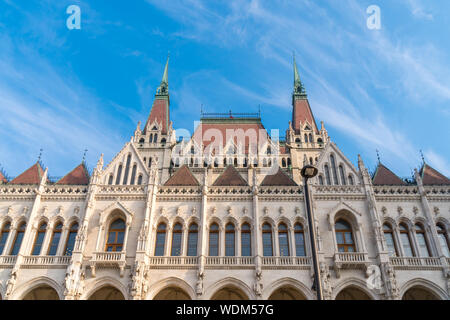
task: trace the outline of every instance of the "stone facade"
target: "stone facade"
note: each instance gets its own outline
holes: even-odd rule
[[[308,182],[317,239],[317,248],[324,299],[450,299],[450,258],[448,254],[450,219],[450,181],[426,164],[406,183],[380,164],[373,178],[359,156],[357,169],[330,139],[323,124],[318,129],[296,67],[293,98],[293,116],[283,141],[276,141],[266,133],[258,115],[241,114],[211,115],[203,114],[199,127],[189,141],[177,141],[169,115],[168,64],[148,120],[143,130],[138,126],[132,138],[106,167],[101,157],[90,176],[83,164],[58,182],[49,181],[47,172],[37,163],[21,176],[10,181],[0,173],[0,299],[7,299],[222,299],[315,299],[309,232],[304,193],[305,187],[300,171],[305,164],[315,164],[320,174]],[[211,136],[221,137],[213,152]]]

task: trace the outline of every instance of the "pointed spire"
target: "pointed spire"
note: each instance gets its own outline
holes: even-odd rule
[[[293,54],[294,66],[294,95],[297,95],[306,96],[306,91],[300,79],[300,78],[296,61],[295,57],[295,53]]]
[[[164,71],[163,77],[161,83],[164,83],[168,85],[168,70],[170,55],[170,51],[168,54],[166,65]]]
[[[167,96],[168,94],[169,85],[168,84],[168,69],[169,65],[170,51],[167,58],[167,60],[166,65],[164,71],[163,77],[159,87],[158,86],[157,93],[155,94],[160,95]]]

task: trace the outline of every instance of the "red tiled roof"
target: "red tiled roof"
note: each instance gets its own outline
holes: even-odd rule
[[[146,131],[147,125],[151,124],[155,121],[155,119],[158,124],[162,124],[162,133],[165,134],[167,133],[170,119],[169,102],[169,101],[168,97],[165,97],[161,98],[155,98],[149,117],[146,124],[145,129]]]
[[[197,180],[190,170],[186,164],[179,169],[177,170],[173,176],[169,178],[167,182],[166,181],[165,186],[200,186],[199,182]]]
[[[373,184],[376,185],[406,185],[406,183],[391,171],[383,165],[379,163],[374,176],[373,179]]]
[[[292,118],[293,128],[297,133],[303,125],[300,127],[300,123],[304,124],[307,121],[314,128],[310,128],[318,134],[318,130],[308,99],[295,99],[293,103],[293,109]]]
[[[248,186],[247,182],[245,180],[238,172],[234,167],[230,165],[224,171],[216,180],[213,185],[214,186]]]
[[[44,173],[44,171],[40,165],[41,164],[37,163],[35,164],[20,175],[11,181],[10,184],[40,184],[41,179]]]
[[[84,164],[82,163],[69,173],[57,182],[56,184],[61,185],[88,185],[90,179],[89,174]]]
[[[272,175],[266,175],[261,184],[261,186],[297,186],[297,185],[280,167],[277,172],[278,173],[276,173]]]
[[[0,184],[5,183],[7,183],[8,182],[6,178],[4,176],[0,170]]]
[[[421,172],[422,180],[424,185],[450,185],[450,179],[449,179],[427,164],[426,164],[422,167]]]

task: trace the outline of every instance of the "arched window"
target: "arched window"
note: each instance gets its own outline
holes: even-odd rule
[[[387,246],[388,251],[390,256],[398,256],[398,252],[396,244],[394,237],[394,234],[391,225],[387,223],[386,222],[383,226],[383,230],[385,239]]]
[[[39,227],[36,233],[36,235],[33,248],[32,251],[32,255],[40,255],[47,227],[47,225],[44,221]]]
[[[296,256],[306,256],[305,242],[304,237],[304,230],[302,225],[298,223],[296,223],[294,227],[295,240]]]
[[[122,171],[122,165],[119,165],[117,173],[116,181],[115,184],[118,185],[120,184],[120,180]]]
[[[243,167],[247,167],[248,163],[248,162],[247,158],[244,158],[244,160]]]
[[[164,223],[160,223],[157,229],[155,248],[155,256],[164,256],[165,243],[166,235],[166,224]]]
[[[192,155],[195,154],[195,150],[194,146],[191,146],[191,151],[190,151]]]
[[[225,157],[223,160],[223,165],[224,167],[227,166],[227,160]]]
[[[142,185],[143,179],[143,177],[141,173],[138,177],[138,182],[137,183],[138,185]]]
[[[429,257],[431,256],[431,252],[429,246],[425,233],[425,231],[422,225],[418,223],[415,226],[416,237],[418,242],[418,246],[419,252],[421,257]]]
[[[329,169],[328,165],[325,165],[324,168],[325,174],[327,185],[331,185],[331,182]]]
[[[181,255],[181,251],[182,231],[182,225],[179,223],[178,223],[173,227],[172,236],[172,245],[171,256],[179,256]]]
[[[73,252],[75,244],[77,234],[79,225],[77,224],[79,223],[75,222],[71,225],[69,232],[66,243],[64,253],[64,255],[69,256],[71,256]]]
[[[209,237],[209,256],[218,256],[219,254],[219,226],[215,223],[214,223],[210,226]]]
[[[354,182],[353,175],[349,174],[348,176],[348,180],[350,185],[354,185]]]
[[[109,177],[108,184],[111,185],[113,184],[113,177],[112,173]]]
[[[61,236],[63,225],[61,222],[58,222],[56,226],[54,228],[52,238],[50,242],[50,246],[48,251],[48,255],[50,256],[54,256],[56,255],[59,244],[61,237]]]
[[[339,253],[340,252],[354,252],[356,251],[353,236],[352,230],[350,224],[346,221],[342,219],[341,219],[336,222],[335,227],[336,236],[338,248]]]
[[[283,223],[280,223],[278,227],[279,250],[280,256],[290,256],[289,245],[289,238],[287,226]]]
[[[331,166],[332,170],[333,180],[334,185],[338,185],[337,171],[336,166],[335,159],[334,155],[330,155]]]
[[[321,146],[323,145],[323,141],[320,137],[317,141],[320,147]]]
[[[313,159],[311,156],[309,159],[310,165],[313,165]]]
[[[8,238],[10,231],[11,226],[10,222],[6,222],[0,231],[0,255],[2,255],[5,247],[6,246],[6,242]]]
[[[313,139],[312,134],[309,134],[309,142],[312,143],[313,141]]]
[[[149,138],[149,142],[152,143],[153,141],[153,134],[150,134]]]
[[[272,229],[270,225],[271,224],[265,223],[262,228],[263,246],[263,255],[266,256],[273,256],[273,250],[272,233]]]
[[[286,167],[286,161],[284,157],[282,160],[282,167]]]
[[[153,142],[156,143],[157,143],[158,135],[156,134],[155,133]]]
[[[272,153],[270,146],[268,147],[267,148],[267,155],[271,155]]]
[[[442,253],[448,258],[450,258],[450,242],[444,226],[440,224],[437,224],[437,229],[439,241],[440,247],[441,245]]]
[[[302,141],[298,138],[296,138],[295,141],[295,143],[300,144],[301,142]]]
[[[234,158],[234,166],[237,167],[238,167],[238,162],[237,158]]]
[[[216,157],[214,160],[214,167],[217,168],[218,168],[219,164],[219,161]]]
[[[234,224],[230,223],[226,225],[225,232],[225,256],[235,256],[235,229]]]
[[[324,185],[324,183],[323,176],[321,175],[318,176],[319,182],[320,185]]]
[[[289,167],[293,166],[292,165],[291,158],[288,158],[287,161],[288,168]]]
[[[244,256],[251,256],[251,229],[249,224],[248,223],[244,223],[241,228],[241,255]]]
[[[127,158],[125,170],[124,175],[123,181],[123,185],[126,185],[128,181],[128,177],[130,169],[131,159],[131,154],[129,154]]]
[[[192,223],[189,228],[188,239],[188,249],[187,256],[197,256],[198,236],[198,225],[194,223]]]
[[[148,167],[151,168],[152,164],[152,157],[150,157],[148,163]]]
[[[19,252],[24,235],[26,228],[26,223],[24,222],[23,221],[17,230],[13,244],[10,255],[15,256],[19,253]]]
[[[120,218],[119,218],[114,221],[111,224],[109,228],[107,240],[105,248],[105,251],[110,252],[121,252],[123,249],[124,238],[125,232],[125,221]]]
[[[164,137],[162,140],[161,138],[161,143],[162,147],[164,147],[166,143],[166,139]]]
[[[346,185],[346,183],[347,185],[346,180],[343,167],[342,165],[339,165],[339,171],[342,185]]]
[[[411,241],[408,229],[408,227],[403,223],[402,222],[399,226],[401,240],[403,248],[404,255],[408,257],[410,257],[414,256],[412,249]]]
[[[132,169],[132,173],[130,183],[132,185],[136,184],[135,183],[136,176],[137,166],[138,165],[134,164]]]
[[[307,143],[308,143],[308,138],[307,134],[304,134],[304,142]]]

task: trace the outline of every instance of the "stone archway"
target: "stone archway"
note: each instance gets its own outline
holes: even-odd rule
[[[353,286],[345,288],[339,292],[335,299],[336,300],[372,300],[370,296],[362,290]]]
[[[435,293],[430,290],[423,287],[418,286],[414,286],[406,291],[403,296],[401,300],[440,300],[440,299]]]
[[[235,287],[226,287],[219,290],[212,296],[211,300],[249,300],[248,296],[241,290]]]
[[[125,300],[124,296],[123,295],[119,290],[112,286],[106,286],[101,288],[96,291],[90,296],[88,300]]]
[[[60,300],[59,297],[58,292],[57,294],[56,290],[51,287],[46,285],[42,285],[37,287],[33,289],[24,296],[23,300]]]
[[[152,299],[155,300],[191,300],[190,296],[183,290],[177,287],[170,287],[162,290]]]
[[[268,299],[269,300],[307,300],[307,299],[303,293],[296,289],[291,287],[281,287],[276,290],[272,293]]]

